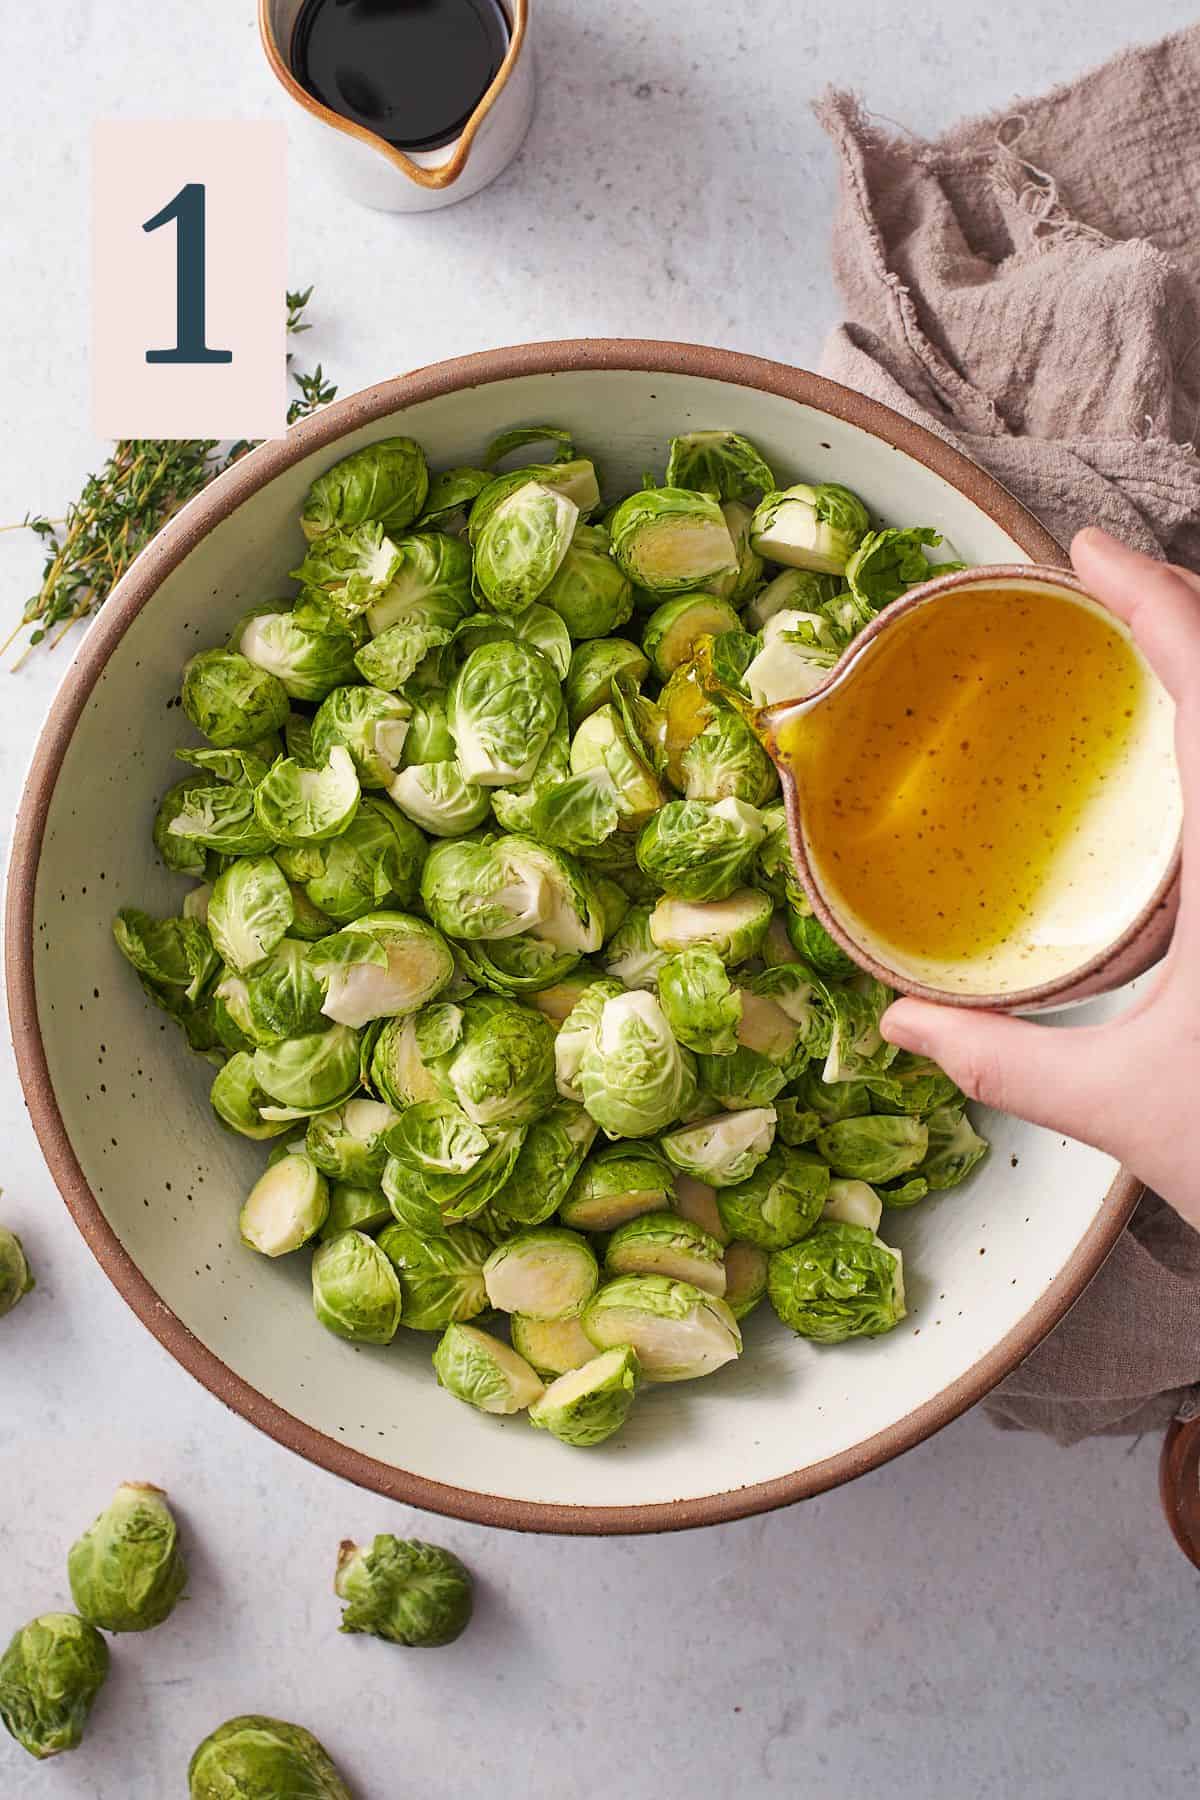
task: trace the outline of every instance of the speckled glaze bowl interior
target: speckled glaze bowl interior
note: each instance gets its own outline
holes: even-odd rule
[[[495,1421],[453,1401],[434,1385],[428,1336],[403,1332],[390,1348],[353,1348],[322,1331],[312,1317],[306,1256],[267,1262],[238,1244],[237,1207],[264,1163],[263,1149],[220,1131],[207,1106],[211,1073],[144,998],[111,942],[110,916],[124,902],[168,914],[178,907],[178,884],[155,860],[149,833],[158,797],[178,773],[171,751],[188,733],[177,702],[180,666],[195,649],[219,642],[238,614],[275,593],[302,553],[299,505],[312,478],[348,451],[400,430],[417,436],[435,466],[472,462],[496,431],[515,422],[559,421],[599,454],[610,489],[633,485],[676,430],[727,425],[751,436],[786,479],[834,477],[852,484],[883,519],[936,525],[969,562],[1061,562],[1061,551],[1008,493],[943,443],[887,410],[805,372],[699,347],[621,341],[533,345],[440,364],[346,399],[249,456],[170,523],[109,599],[64,682],[36,751],[17,825],[8,889],[7,976],[15,1049],[32,1116],[55,1179],[98,1260],[146,1325],[198,1379],[257,1426],[332,1471],[414,1505],[513,1528],[618,1533],[711,1523],[800,1499],[869,1469],[945,1424],[1015,1366],[1069,1307],[1108,1252],[1136,1200],[1137,1185],[1102,1154],[1002,1117],[985,1120],[993,1154],[967,1185],[888,1219],[889,1234],[905,1251],[910,1315],[890,1337],[824,1350],[791,1335],[763,1306],[747,1321],[745,1356],[709,1379],[648,1391],[623,1435],[597,1450],[572,1452],[518,1418]]]

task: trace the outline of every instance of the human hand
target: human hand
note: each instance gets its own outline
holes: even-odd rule
[[[1088,591],[1128,624],[1145,657],[1176,702],[1176,750],[1184,797],[1184,850],[1180,909],[1171,947],[1140,1001],[1114,1022],[1063,1031],[997,1014],[952,1008],[906,997],[894,1003],[881,1022],[885,1037],[904,1048],[933,1057],[973,1099],[1065,1133],[1115,1155],[1200,1230],[1200,1158],[1192,1148],[1190,1128],[1200,1101],[1200,576],[1133,552],[1097,528],[1078,532],[1071,546],[1072,563]]]

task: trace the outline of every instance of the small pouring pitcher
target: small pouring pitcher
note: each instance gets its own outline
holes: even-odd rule
[[[897,990],[947,1004],[1021,1013],[1065,1006],[1118,988],[1159,960],[1167,950],[1179,904],[1182,802],[1173,745],[1175,712],[1169,697],[1136,648],[1127,627],[1092,598],[1073,575],[1061,569],[1026,565],[993,565],[957,571],[920,584],[883,609],[852,642],[828,676],[803,697],[767,706],[756,714],[754,726],[779,771],[795,868],[815,914],[835,942],[860,966]],[[1126,758],[1114,772],[1110,805],[1089,831],[1086,883],[1081,882],[1068,943],[1054,923],[1034,918],[1029,931],[1039,955],[1015,940],[985,967],[943,962],[937,969],[915,966],[848,918],[824,883],[806,837],[804,795],[787,752],[787,730],[831,693],[852,683],[883,635],[917,608],[952,605],[972,588],[1051,596],[1102,616],[1132,647],[1147,679],[1148,701]]]
[[[509,45],[498,72],[456,140],[432,151],[405,151],[322,104],[299,83],[292,70],[291,44],[303,0],[259,0],[259,31],[264,51],[276,79],[302,110],[342,190],[351,198],[377,210],[414,213],[440,209],[476,194],[504,170],[517,154],[531,121],[534,95],[533,55],[529,39],[529,0],[500,0],[509,24]]]

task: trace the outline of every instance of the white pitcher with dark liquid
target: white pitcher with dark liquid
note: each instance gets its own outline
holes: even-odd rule
[[[442,0],[442,6],[414,8],[406,20],[403,5],[391,12],[345,0],[259,0],[260,37],[271,69],[320,143],[339,185],[348,196],[374,209],[419,213],[444,207],[476,194],[506,168],[522,145],[533,112],[534,78],[529,32],[530,0]],[[389,92],[386,60],[376,57],[368,67],[338,60],[332,34],[353,31],[356,11],[363,13],[361,46],[372,46],[371,30],[420,28],[414,51],[391,65],[402,77],[398,91]],[[480,40],[472,74],[465,68],[460,39],[447,32],[444,62],[437,38],[439,12],[455,5],[478,23]],[[490,60],[484,41],[490,7],[499,33]],[[445,118],[431,112],[445,92]],[[406,105],[416,108],[410,121]]]

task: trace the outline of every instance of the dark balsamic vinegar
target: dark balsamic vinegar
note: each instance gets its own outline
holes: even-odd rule
[[[304,0],[293,34],[291,52],[292,70],[304,89],[325,106],[405,151],[433,150],[452,142],[461,132],[499,70],[508,47],[509,25],[499,0]]]

